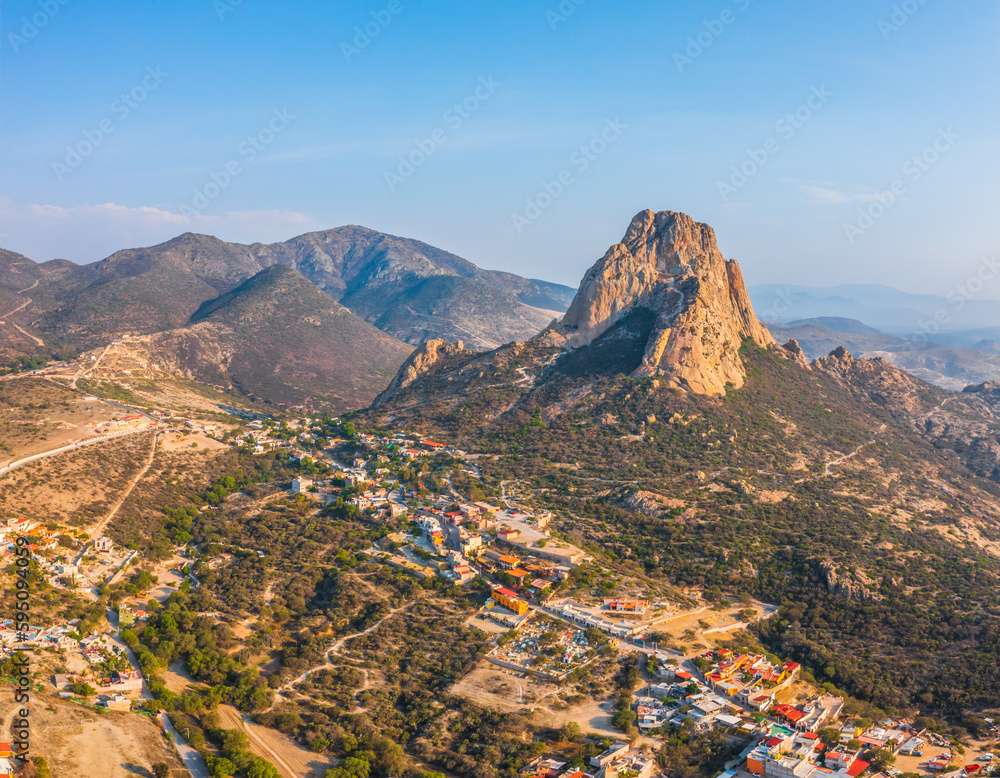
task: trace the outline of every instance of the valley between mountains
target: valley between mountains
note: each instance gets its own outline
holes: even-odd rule
[[[30,646],[33,718],[47,729],[33,744],[57,773],[124,776],[158,768],[209,776],[453,776],[577,775],[766,776],[783,766],[800,778],[943,774],[963,778],[991,768],[1000,733],[1000,387],[986,380],[954,391],[921,380],[886,359],[862,358],[837,344],[818,356],[759,321],[738,262],[724,254],[712,228],[680,212],[644,210],[589,269],[577,289],[487,270],[427,244],[350,226],[282,242],[241,246],[194,234],[83,266],[0,253],[0,347],[9,367],[0,380],[0,530],[5,548],[3,611],[15,612],[16,543],[29,550],[30,619],[0,626],[3,677],[14,677],[14,647]]]

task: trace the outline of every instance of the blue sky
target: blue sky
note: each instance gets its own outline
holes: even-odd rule
[[[113,4],[84,0],[5,0],[0,31],[0,245],[42,260],[58,256],[89,262],[122,247],[155,243],[189,229],[245,242],[281,240],[312,229],[355,223],[428,241],[487,266],[574,284],[641,208],[683,210],[716,227],[724,251],[741,259],[750,282],[834,283],[882,281],[907,290],[947,292],[977,277],[982,296],[1000,296],[993,260],[1000,255],[1000,93],[1000,6],[991,0],[806,3],[751,0],[616,3],[594,0],[483,3],[398,0],[278,3],[261,0],[142,0]]]

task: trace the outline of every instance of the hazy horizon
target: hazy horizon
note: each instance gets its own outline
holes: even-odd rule
[[[86,263],[123,248],[155,244],[189,230],[236,242],[277,242],[308,231],[352,223],[427,242],[482,265],[575,286],[588,266],[622,235],[630,217],[641,208],[680,210],[715,227],[723,252],[741,260],[748,283],[823,286],[862,282],[942,295],[976,281],[978,298],[1000,298],[1000,280],[993,268],[1000,246],[992,208],[999,196],[996,90],[1000,9],[990,3],[850,2],[823,9],[739,1],[670,7],[638,2],[626,12],[579,0],[482,8],[430,3],[417,9],[400,0],[358,3],[346,9],[277,7],[246,0],[108,7],[14,1],[4,6],[0,39],[3,180],[0,184],[0,246],[42,261],[58,257]]]

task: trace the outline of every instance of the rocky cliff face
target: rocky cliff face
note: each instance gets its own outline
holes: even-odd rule
[[[395,396],[420,378],[433,370],[439,369],[445,361],[452,357],[474,353],[468,351],[462,341],[450,342],[443,339],[428,339],[412,352],[399,369],[394,379],[389,385],[375,400],[376,406],[387,399]]]
[[[611,246],[602,258],[588,271],[575,298],[558,327],[571,347],[588,346],[630,312],[642,307],[656,315],[637,374],[663,376],[669,384],[702,395],[724,395],[727,386],[742,387],[746,374],[739,350],[746,338],[763,347],[776,345],[769,332],[756,318],[737,262],[725,259],[718,247],[713,229],[679,212],[645,210],[634,216],[621,242]]]

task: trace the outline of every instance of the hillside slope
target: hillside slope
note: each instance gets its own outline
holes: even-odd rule
[[[181,326],[202,303],[228,291],[260,270],[277,265],[295,268],[320,289],[391,334],[415,344],[427,337],[463,338],[481,347],[492,347],[513,339],[531,337],[567,306],[573,291],[559,285],[481,269],[464,259],[424,243],[352,225],[303,235],[282,243],[246,245],[226,242],[212,236],[187,233],[155,246],[122,250],[95,264],[73,268],[52,284],[43,276],[40,294],[47,302],[35,306],[36,325],[46,340],[67,350],[95,347],[125,333],[152,333]]]
[[[484,353],[433,342],[413,354],[367,416],[372,422],[435,433],[482,455],[484,473],[497,481],[516,479],[561,516],[561,530],[678,584],[752,595],[783,605],[760,634],[773,649],[798,657],[821,678],[886,707],[928,709],[951,716],[993,703],[1000,692],[1000,490],[988,465],[969,454],[954,423],[969,400],[920,382],[882,360],[857,360],[842,350],[809,365],[797,344],[777,347],[749,311],[726,305],[718,289],[704,283],[682,306],[656,309],[641,295],[615,297],[613,322],[581,346],[568,339],[580,322],[575,301],[566,320],[534,338]],[[648,347],[665,318],[686,323],[684,336],[705,345],[649,372]],[[685,273],[658,253],[651,263],[625,268],[612,284],[630,291],[648,285],[648,267]],[[723,395],[677,379],[679,374],[718,375],[719,364],[738,367],[741,384],[729,382]],[[733,353],[712,351],[735,326],[744,337]],[[674,508],[650,510],[637,493],[660,495]],[[721,255],[706,249],[693,264],[723,267]],[[701,307],[728,313],[705,319],[688,315]]]
[[[183,374],[195,380],[237,392],[252,401],[272,405],[316,407],[339,412],[369,403],[378,387],[386,385],[412,347],[375,328],[326,295],[295,270],[277,265],[262,271],[229,292],[203,304],[187,325],[130,341],[131,348],[144,350],[149,365],[154,369]]]

